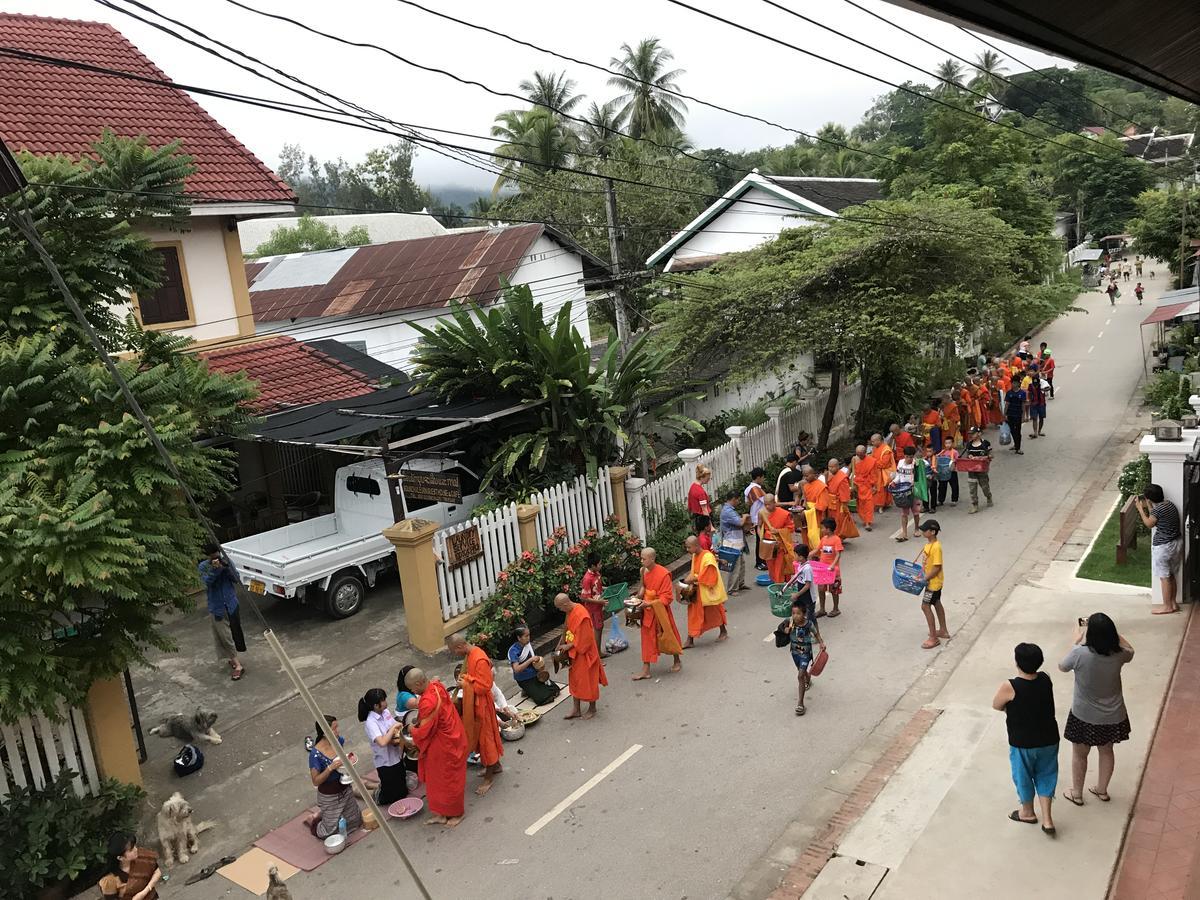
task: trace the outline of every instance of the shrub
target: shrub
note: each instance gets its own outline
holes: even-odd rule
[[[1145,388],[1145,396],[1147,403],[1159,410],[1174,396],[1178,395],[1181,377],[1179,373],[1167,370],[1158,374]]]
[[[601,558],[601,571],[605,584],[632,583],[637,577],[642,546],[638,538],[611,517],[605,522],[605,533],[590,528],[575,545],[566,546],[566,528],[557,527],[538,553],[525,551],[499,575],[496,590],[483,603],[471,629],[471,639],[495,659],[503,659],[513,639],[516,626],[521,623],[540,622],[553,608],[553,597],[561,591],[578,598],[589,552],[597,552]]]
[[[651,517],[647,524],[648,535],[647,546],[654,548],[664,563],[684,554],[684,542],[687,536],[692,533],[692,520],[685,506],[679,503],[668,502],[663,513],[659,516]]]
[[[1151,467],[1148,455],[1143,454],[1122,467],[1118,480],[1118,488],[1122,495],[1122,502],[1132,496],[1140,496],[1150,482],[1151,474]]]
[[[73,784],[74,772],[64,770],[42,790],[16,786],[0,807],[0,871],[7,886],[5,896],[32,897],[43,887],[98,874],[111,833],[118,830],[134,831],[144,794],[140,788],[111,780],[101,782],[97,796],[77,796]]]

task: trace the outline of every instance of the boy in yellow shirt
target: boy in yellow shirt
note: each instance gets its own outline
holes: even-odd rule
[[[940,525],[936,519],[928,519],[920,524],[920,529],[927,542],[917,559],[924,558],[923,565],[926,588],[922,597],[922,608],[929,630],[929,636],[922,645],[922,649],[931,649],[940,645],[940,639],[950,639],[946,621],[946,615],[941,598],[942,589],[944,584],[944,571],[942,547],[939,539]]]

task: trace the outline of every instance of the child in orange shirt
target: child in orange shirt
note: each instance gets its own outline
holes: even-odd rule
[[[817,618],[825,616],[834,617],[840,616],[839,604],[841,591],[840,566],[840,557],[844,548],[841,540],[836,534],[836,521],[831,518],[824,518],[820,524],[820,541],[817,547],[810,552],[810,559],[815,559],[834,570],[836,578],[833,585],[818,585],[819,599],[819,606],[816,614]],[[833,608],[827,614],[825,609],[827,595],[832,597]]]

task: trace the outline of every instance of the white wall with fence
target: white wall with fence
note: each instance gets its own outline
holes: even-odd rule
[[[483,602],[494,590],[499,573],[521,555],[522,550],[519,532],[516,504],[511,504],[486,514],[438,531],[433,538],[434,551],[440,562],[436,568],[443,621],[448,621]],[[447,543],[453,536],[477,527],[483,555],[450,569]]]
[[[603,533],[605,520],[613,514],[614,508],[609,467],[599,469],[596,481],[591,484],[583,474],[572,481],[562,483],[530,497],[528,503],[539,505],[540,511],[536,519],[536,528],[539,546],[543,545],[557,527],[565,527],[567,534],[567,541],[571,544],[577,543],[589,529],[594,528]]]
[[[99,780],[85,717],[80,710],[63,708],[60,712],[61,720],[55,721],[41,713],[21,718],[10,724],[0,724],[0,804],[17,787],[43,788],[65,770],[74,771],[73,781],[75,792],[80,796],[97,794]]]

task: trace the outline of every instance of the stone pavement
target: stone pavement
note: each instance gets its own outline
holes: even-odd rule
[[[1186,607],[1185,614],[1190,614],[1184,641],[1138,793],[1110,900],[1182,900],[1200,895],[1200,755],[1196,754],[1200,728],[1200,616],[1193,607]]]

